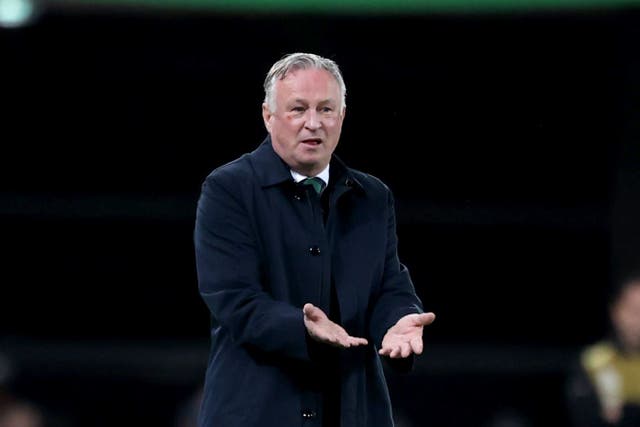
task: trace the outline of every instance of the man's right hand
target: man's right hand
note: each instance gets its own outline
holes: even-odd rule
[[[342,348],[348,348],[354,346],[367,345],[367,340],[363,338],[353,337],[348,334],[341,326],[331,321],[321,309],[309,303],[303,306],[304,319],[304,323],[311,338],[319,342]]]

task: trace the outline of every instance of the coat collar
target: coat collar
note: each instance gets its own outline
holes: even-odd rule
[[[270,136],[267,136],[261,144],[251,154],[255,164],[255,170],[260,183],[264,187],[270,186],[293,180],[288,166],[277,154],[273,149]]]
[[[287,182],[293,181],[289,167],[277,154],[273,149],[270,136],[267,136],[257,149],[253,151],[252,156],[256,165],[255,170],[262,187],[267,187]],[[363,186],[354,175],[353,171],[345,165],[343,161],[334,154],[332,155],[330,172],[332,181],[338,186],[344,186],[350,188],[357,188],[363,191]]]

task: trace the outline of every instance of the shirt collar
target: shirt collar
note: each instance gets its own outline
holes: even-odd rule
[[[319,174],[314,176],[323,180],[325,184],[325,186],[328,186],[329,180],[329,175],[330,177],[329,171],[330,165],[328,164]],[[295,181],[297,183],[309,177],[308,177],[297,172],[293,170],[290,170],[291,174],[291,175]]]

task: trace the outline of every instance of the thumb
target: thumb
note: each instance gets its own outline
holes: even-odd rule
[[[310,303],[306,303],[303,308],[303,312],[305,316],[312,320],[316,320],[320,317],[320,313],[322,313],[322,311]]]
[[[419,326],[425,326],[430,324],[434,322],[436,316],[433,312],[430,312],[426,313],[421,313],[416,319],[416,325]]]

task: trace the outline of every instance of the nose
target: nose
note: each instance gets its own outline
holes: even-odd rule
[[[307,110],[307,114],[305,122],[305,127],[310,130],[316,130],[320,128],[321,126],[321,118],[318,113],[313,109],[311,108]]]

